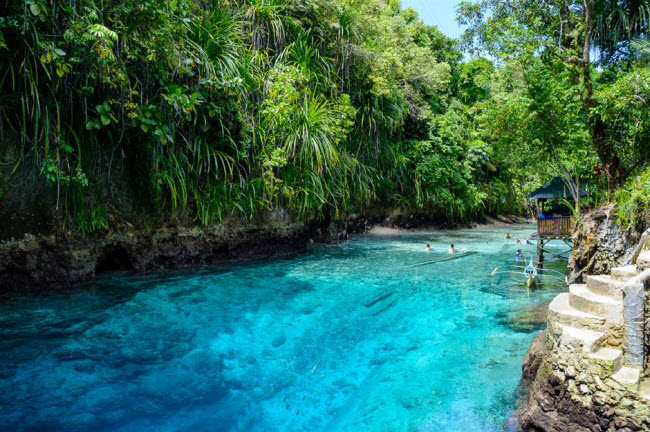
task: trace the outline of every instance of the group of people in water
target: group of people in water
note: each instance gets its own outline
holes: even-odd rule
[[[531,241],[531,236],[529,235],[526,239],[526,243],[527,245],[531,245],[533,244]],[[510,240],[512,237],[510,233],[508,232],[506,235],[506,239]],[[518,244],[522,244],[522,242],[518,237],[516,240],[517,245]]]
[[[522,259],[523,259],[523,254],[522,249],[518,249],[515,255],[515,261],[518,262]],[[528,236],[525,241],[526,241],[526,245],[532,245],[531,236]],[[512,239],[512,235],[508,232],[506,235],[506,239]],[[517,245],[521,245],[522,241],[518,238],[517,237],[516,242]]]
[[[465,248],[459,247],[460,248],[455,248],[454,244],[450,244],[449,253],[457,253]],[[515,255],[516,262],[519,262],[519,260],[523,259],[523,254],[522,249],[518,249]],[[425,247],[426,253],[433,250],[428,242]],[[534,244],[530,241],[530,235],[526,240],[526,245],[530,245]],[[512,237],[509,231],[506,235],[506,239],[510,240]],[[519,239],[516,239],[516,244],[520,245],[523,242]]]
[[[460,247],[459,249],[456,249],[453,244],[450,245],[449,253],[455,253],[465,248]],[[428,251],[432,251],[432,249],[429,243],[427,243],[425,247],[425,251],[430,252]]]

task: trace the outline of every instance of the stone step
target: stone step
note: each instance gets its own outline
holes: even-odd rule
[[[637,258],[636,264],[637,266],[637,270],[640,272],[649,268],[650,268],[650,250],[645,250],[647,251],[642,251]]]
[[[570,293],[561,293],[555,297],[549,306],[549,310],[548,314],[549,324],[560,324],[573,327],[596,331],[604,331],[605,319],[593,314],[580,311],[571,306],[569,301]]]
[[[580,311],[600,316],[607,319],[610,323],[617,324],[621,324],[624,318],[623,313],[623,302],[610,297],[596,294],[589,290],[585,284],[572,284],[569,288],[570,295],[569,304],[576,309]]]
[[[638,273],[636,265],[630,265],[626,266],[612,268],[611,273],[612,279],[622,281],[627,281],[632,277],[637,275]]]
[[[606,347],[605,348],[601,348],[588,356],[592,362],[600,367],[600,377],[605,378],[611,376],[619,371],[623,367],[624,359],[623,351],[621,349]]]
[[[639,385],[640,381],[641,373],[640,369],[628,366],[623,366],[610,377],[621,384],[629,386],[634,386]]]
[[[593,331],[560,324],[549,328],[556,336],[562,339],[562,343],[566,346],[576,350],[581,350],[587,353],[592,353],[598,350],[606,342],[606,333]]]
[[[609,275],[589,275],[586,282],[587,288],[595,294],[599,295],[608,296],[618,300],[622,300],[623,294],[622,286],[623,282],[614,279]]]

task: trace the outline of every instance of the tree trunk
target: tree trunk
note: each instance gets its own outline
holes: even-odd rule
[[[611,143],[607,140],[606,127],[600,116],[596,111],[591,78],[591,64],[590,59],[591,37],[593,29],[593,14],[594,0],[583,0],[585,27],[585,34],[582,57],[582,67],[585,90],[583,101],[592,142],[601,161],[607,176],[608,190],[611,191],[622,184],[624,180],[624,176],[620,159],[616,153]]]
[[[598,115],[593,115],[589,117],[590,125],[590,129],[594,146],[606,172],[608,188],[610,192],[623,184],[625,178],[620,159],[613,149],[611,144],[607,142],[605,125]]]

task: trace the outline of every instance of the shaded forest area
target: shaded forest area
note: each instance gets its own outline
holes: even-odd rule
[[[468,29],[463,39],[453,40],[421,22],[416,12],[390,0],[171,0],[71,1],[7,0],[0,7],[0,199],[1,236],[72,229],[85,234],[132,225],[151,226],[168,223],[209,225],[230,217],[251,219],[274,210],[286,211],[299,220],[331,219],[379,208],[400,208],[422,212],[453,224],[492,214],[522,211],[527,193],[556,174],[590,190],[585,206],[618,199],[624,224],[634,225],[650,200],[650,47],[647,42],[650,1],[581,1],[485,0],[461,3],[458,16]]]

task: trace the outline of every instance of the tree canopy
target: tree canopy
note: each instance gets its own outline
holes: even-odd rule
[[[87,234],[126,221],[174,220],[210,224],[229,216],[251,218],[260,213],[284,208],[303,220],[336,217],[374,207],[401,207],[426,212],[445,221],[461,221],[491,213],[522,210],[527,192],[557,174],[589,181],[595,190],[613,189],[646,164],[650,155],[648,101],[650,78],[647,37],[650,2],[487,0],[460,4],[459,18],[470,27],[463,40],[453,40],[421,22],[416,11],[403,8],[396,0],[230,0],[226,1],[84,0],[70,3],[35,0],[10,0],[0,21],[0,140],[0,212],[16,214],[28,209],[53,226],[71,226]]]

